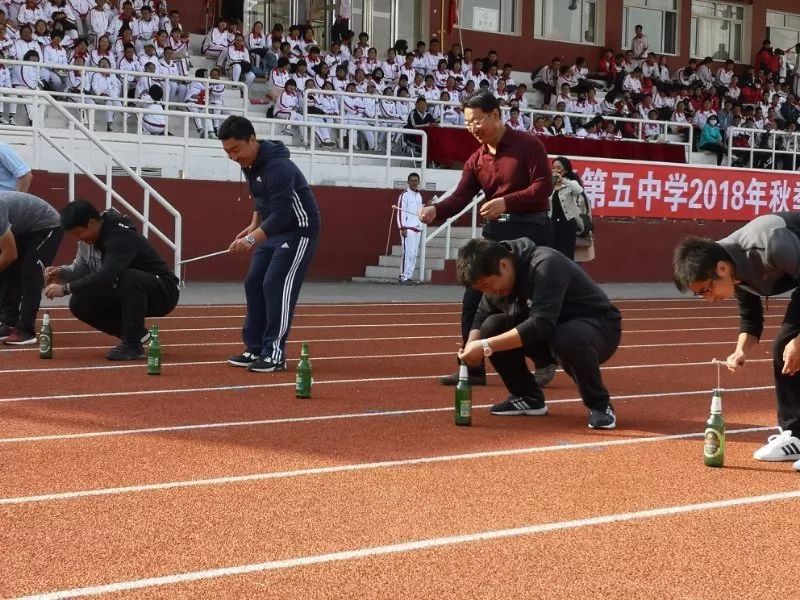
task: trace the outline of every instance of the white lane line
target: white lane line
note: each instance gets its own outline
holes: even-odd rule
[[[0,498],[0,506],[18,505],[85,498],[171,490],[198,487],[236,484],[321,475],[452,462],[574,450],[591,449],[696,438],[702,438],[705,434],[701,431],[688,433],[639,437],[592,442],[525,447],[521,448],[434,456],[364,463],[356,463],[282,471],[256,473],[256,474],[176,481],[109,488],[103,488],[27,496]],[[757,432],[774,431],[776,427],[751,427],[726,431],[727,435]]]
[[[142,369],[142,363],[129,364],[112,363],[104,365],[7,369],[0,369],[0,374],[50,373],[57,372],[93,371],[104,371],[126,369]],[[455,351],[448,351],[444,352],[408,353],[386,354],[354,355],[315,356],[312,361],[362,360],[375,359],[413,358],[443,356],[455,356]],[[709,366],[710,361],[699,361],[697,362],[659,363],[603,366],[601,370],[637,369],[642,368],[659,368]],[[228,365],[226,360],[214,360],[212,361],[197,361],[167,362],[163,363],[163,368],[190,366]],[[748,359],[748,363],[759,362],[771,362],[772,359]],[[295,358],[287,360],[287,362],[297,362]]]
[[[680,515],[777,502],[783,502],[800,498],[800,490],[794,490],[762,495],[723,499],[700,503],[667,506],[632,512],[614,513],[579,519],[543,523],[512,528],[490,530],[466,534],[421,539],[386,545],[377,546],[256,563],[186,572],[142,579],[137,579],[28,596],[16,600],[58,600],[122,592],[258,573],[363,559],[372,557],[394,555],[453,546],[544,534],[552,532],[570,530],[644,520],[656,519]]]
[[[460,323],[455,322],[401,323],[351,324],[327,325],[294,325],[291,330],[300,330],[309,329],[313,330],[328,329],[347,329],[412,327],[416,328],[429,327],[460,327]],[[622,335],[648,333],[678,333],[708,331],[727,331],[738,330],[737,324],[733,324],[726,327],[701,327],[631,330],[624,330]],[[233,326],[229,327],[183,328],[166,328],[160,329],[160,333],[197,332],[241,331],[241,326]],[[101,332],[90,330],[75,330],[73,331],[58,331],[56,335],[80,335],[101,334]],[[780,325],[765,325],[764,329],[776,329]],[[653,321],[653,319],[644,319],[648,321]]]
[[[113,430],[7,438],[0,438],[0,445],[36,442],[151,434],[245,427],[316,422],[426,414],[453,411],[453,406],[427,408],[388,410],[378,410],[366,412],[279,418],[256,420],[206,423],[130,429]],[[690,397],[710,394],[708,389],[688,391],[621,395],[612,396],[614,401],[646,399],[669,397]],[[744,392],[772,390],[773,386],[737,388],[724,389],[726,394]],[[562,399],[548,400],[547,404],[566,404],[583,402],[580,397]],[[492,404],[477,404],[472,407],[478,409],[490,408]]]

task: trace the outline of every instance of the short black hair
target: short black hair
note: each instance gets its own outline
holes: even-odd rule
[[[716,266],[719,261],[731,261],[730,257],[720,244],[709,238],[694,236],[688,236],[682,240],[675,250],[673,261],[673,279],[676,286],[681,292],[686,292],[693,283],[714,278]]]
[[[225,119],[218,129],[218,140],[223,141],[230,139],[241,140],[248,140],[255,135],[255,131],[253,125],[247,118],[236,115],[232,115]]]
[[[462,105],[462,109],[479,109],[483,112],[488,114],[495,110],[499,110],[500,108],[498,99],[490,91],[482,91],[471,95],[463,100]]]
[[[512,258],[512,253],[508,248],[495,241],[483,238],[471,240],[459,250],[456,269],[458,281],[466,287],[470,288],[481,278],[500,274],[499,262],[505,258]]]
[[[151,85],[148,91],[148,93],[153,100],[153,101],[158,102],[163,98],[163,89],[158,85]]]
[[[413,177],[415,177],[419,180],[421,179],[419,174],[417,172],[413,172],[409,174],[407,180],[409,180]]]
[[[79,199],[68,204],[61,212],[60,220],[62,228],[68,231],[78,227],[86,227],[90,220],[101,220],[101,215],[95,206],[86,200]]]

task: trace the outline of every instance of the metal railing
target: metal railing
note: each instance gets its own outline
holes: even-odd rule
[[[174,254],[175,273],[179,274],[182,243],[182,219],[180,213],[158,192],[114,153],[112,149],[69,112],[47,92],[36,90],[16,89],[14,93],[20,97],[20,101],[32,99],[40,105],[46,105],[56,111],[68,121],[69,145],[55,138],[42,125],[44,111],[38,110],[31,112],[33,120],[29,129],[32,136],[35,168],[49,170],[49,165],[42,165],[42,140],[48,143],[68,164],[68,193],[69,201],[75,201],[75,177],[77,172],[81,172],[104,191],[106,208],[110,208],[115,201],[123,207],[143,224],[143,235],[148,238],[150,231],[172,250]],[[105,181],[76,158],[77,153],[75,149],[76,131],[101,152],[105,159]],[[134,207],[113,188],[113,168],[114,164],[141,187],[143,191],[143,200],[141,212]],[[174,220],[174,235],[172,240],[156,226],[152,224],[150,216],[151,199],[161,206]],[[21,129],[16,126],[3,126],[7,130],[17,132]]]
[[[624,138],[619,141],[634,142],[645,140],[643,130],[646,125],[657,125],[659,129],[660,142],[668,144],[683,146],[685,149],[687,162],[691,162],[691,156],[693,144],[694,128],[692,124],[667,121],[653,121],[634,118],[603,115],[603,120],[618,123],[632,123],[635,127],[636,139]],[[371,116],[349,115],[345,113],[344,104],[340,99],[347,97],[366,99],[377,102],[385,100],[408,105],[410,110],[414,109],[416,98],[407,98],[330,90],[308,89],[303,91],[303,117],[308,118],[309,95],[327,95],[339,98],[337,114],[323,115],[326,118],[341,122],[345,120],[360,121],[378,126],[392,120],[377,113]],[[537,116],[559,116],[580,122],[588,121],[597,115],[593,114],[562,112],[527,108],[520,110],[520,114],[528,118],[533,122]],[[461,107],[460,103],[451,101],[429,100],[428,107]],[[443,128],[463,128],[464,124],[454,124],[442,122],[437,125]],[[403,127],[406,123],[403,119],[394,120],[398,127]],[[510,109],[502,106],[500,114],[507,115]],[[669,134],[679,134],[680,140],[669,139]]]
[[[307,176],[312,181],[320,157],[345,158],[347,171],[347,185],[358,184],[363,175],[357,171],[370,161],[382,160],[385,171],[384,184],[391,187],[394,181],[391,169],[395,166],[412,166],[420,171],[421,178],[424,182],[427,165],[427,133],[421,130],[400,130],[396,128],[310,121],[294,121],[249,116],[258,135],[274,136],[286,128],[298,133],[303,145],[291,147],[293,155],[309,157]],[[106,134],[114,144],[135,146],[137,176],[141,175],[146,157],[152,155],[155,146],[173,153],[182,178],[205,178],[203,163],[196,160],[196,149],[211,149],[227,161],[219,141],[191,136],[190,120],[195,119],[216,124],[227,118],[228,114],[176,111],[159,111],[159,115],[165,117],[167,131],[173,126],[169,136],[152,135],[143,130],[143,117],[154,113],[146,108],[73,103],[67,105],[56,102],[49,94],[42,92],[29,92],[30,97],[20,97],[16,103],[30,106],[31,117],[38,128],[43,128],[44,110],[55,103],[59,108],[59,114],[69,114],[67,108],[86,114],[91,125],[96,111],[121,113],[127,129],[127,118],[133,116],[135,120],[128,133],[133,135]],[[348,135],[348,144],[341,149],[324,148],[317,143],[317,129],[336,130],[343,138],[349,131],[385,134],[387,138],[386,148],[380,152],[361,151],[356,148],[356,135]],[[420,154],[406,154],[404,142],[393,143],[392,137],[406,135],[419,139]],[[57,130],[49,130],[49,135],[55,139],[71,139],[71,121],[67,120],[66,135],[59,135]],[[70,119],[77,121],[71,114]]]
[[[434,229],[431,233],[428,233],[428,226],[423,223],[420,237],[419,266],[419,280],[423,282],[428,280],[426,264],[427,248],[430,242],[441,235],[445,235],[444,261],[449,260],[451,253],[452,227],[455,222],[471,210],[471,238],[475,238],[477,234],[478,224],[477,225],[478,206],[486,197],[482,190],[459,212]],[[444,200],[453,194],[457,186],[454,186],[440,197],[433,198],[433,205]]]
[[[241,98],[241,106],[226,105],[225,109],[231,114],[240,114],[247,117],[250,104],[248,87],[243,83],[229,80],[201,78],[158,73],[150,73],[143,71],[129,71],[112,68],[106,69],[90,66],[70,65],[4,59],[3,64],[11,68],[19,68],[26,67],[35,68],[37,72],[37,79],[41,81],[40,70],[45,69],[56,72],[75,72],[80,74],[82,86],[79,92],[53,91],[48,92],[52,97],[61,100],[78,102],[82,104],[86,103],[86,99],[99,100],[105,100],[109,98],[94,95],[86,92],[83,82],[87,74],[110,73],[118,76],[122,84],[122,92],[118,100],[124,102],[138,104],[139,100],[135,98],[128,98],[128,91],[135,88],[135,83],[129,82],[128,77],[144,77],[168,83],[177,83],[186,84],[197,82],[204,84],[205,89],[206,105],[210,96],[209,90],[212,85],[223,85],[227,88],[238,90],[237,98]],[[172,107],[185,107],[187,103],[174,101],[169,98],[171,85],[165,85],[164,90],[163,106],[168,110]],[[11,97],[15,94],[16,90],[25,88],[12,88],[3,94]]]
[[[766,131],[733,126],[726,128],[728,165],[739,167],[797,171],[800,164],[800,158],[797,153],[800,148],[800,132],[791,132],[780,130],[774,130]],[[748,144],[744,146],[734,146],[733,141],[734,137],[743,140],[746,136]]]

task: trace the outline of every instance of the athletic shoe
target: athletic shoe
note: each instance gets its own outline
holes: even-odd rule
[[[589,416],[589,422],[588,427],[592,429],[615,429],[616,425],[616,419],[614,411],[611,405],[609,405],[603,410],[591,410]]]
[[[482,371],[478,374],[469,374],[468,379],[471,386],[486,386],[486,376],[485,371]],[[457,371],[456,373],[446,376],[440,378],[440,384],[444,386],[456,386],[459,381],[459,374]]]
[[[754,452],[754,459],[762,461],[792,461],[800,459],[800,439],[793,436],[791,431],[779,429],[779,434],[772,435],[768,439],[768,443]]]
[[[793,468],[798,471],[800,471],[800,460],[799,460],[793,464]]]
[[[258,355],[250,352],[245,351],[239,355],[233,356],[228,357],[227,362],[234,366],[247,368],[259,359]]]
[[[513,416],[522,415],[537,416],[546,415],[548,411],[544,399],[537,399],[532,397],[522,396],[510,395],[506,401],[493,405],[490,410],[491,414],[499,416]]]
[[[17,346],[30,345],[35,345],[39,341],[34,333],[15,328],[12,328],[11,333],[3,341],[4,344]]]
[[[13,327],[10,326],[3,323],[4,324],[0,324],[0,341],[4,340],[10,336],[13,332]]]
[[[248,366],[248,370],[252,372],[264,373],[279,372],[286,371],[286,362],[275,362],[269,357],[262,357],[255,360]]]
[[[106,358],[112,361],[122,361],[137,360],[145,358],[145,353],[142,344],[138,342],[125,342],[123,341],[107,353]]]
[[[539,369],[535,369],[534,373],[534,377],[538,386],[541,387],[545,387],[552,381],[555,376],[556,372],[556,365],[552,364],[545,367]]]

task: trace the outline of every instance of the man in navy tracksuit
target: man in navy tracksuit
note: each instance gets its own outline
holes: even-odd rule
[[[290,152],[282,143],[257,140],[251,121],[232,115],[221,124],[218,135],[229,158],[241,165],[249,184],[255,207],[252,221],[233,241],[228,250],[233,253],[254,251],[249,272],[245,280],[247,312],[243,328],[244,353],[228,358],[229,363],[256,372],[273,372],[286,370],[285,346],[303,279],[316,249],[320,227],[319,209],[309,185],[300,170],[290,159]]]

